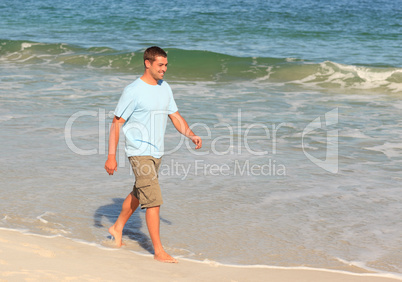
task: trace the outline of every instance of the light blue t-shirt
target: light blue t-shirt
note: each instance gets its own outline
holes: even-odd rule
[[[164,138],[168,115],[178,111],[171,89],[167,82],[160,80],[157,85],[150,85],[139,78],[124,89],[114,113],[116,117],[120,117],[124,119],[123,131],[126,138],[125,150],[128,157],[133,156],[144,156],[149,155],[159,159],[164,153]]]

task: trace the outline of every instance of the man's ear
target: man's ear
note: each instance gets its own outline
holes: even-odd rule
[[[151,62],[149,60],[145,60],[144,63],[146,68],[150,68],[151,66]]]

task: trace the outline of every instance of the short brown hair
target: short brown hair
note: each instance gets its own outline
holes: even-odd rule
[[[154,46],[147,48],[144,53],[144,64],[145,66],[145,61],[148,60],[152,63],[156,60],[156,57],[160,56],[166,58],[167,58],[167,53],[161,48],[157,46]]]

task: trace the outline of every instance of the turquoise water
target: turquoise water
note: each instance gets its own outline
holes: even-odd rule
[[[110,178],[104,170],[107,138],[111,116],[123,87],[142,74],[142,50],[155,43],[168,50],[169,66],[166,79],[172,86],[180,112],[204,141],[204,148],[197,153],[169,124],[165,141],[167,149],[160,174],[165,204],[162,209],[162,237],[166,249],[175,256],[232,264],[253,265],[304,266],[352,270],[350,264],[382,272],[402,273],[401,241],[402,229],[401,221],[402,117],[401,1],[236,1],[192,2],[178,1],[145,3],[132,1],[15,1],[0,3],[0,132],[2,148],[1,165],[1,227],[18,229],[45,235],[61,235],[78,240],[110,246],[107,229],[117,216],[123,199],[131,189],[133,179],[124,151],[120,149],[118,173]],[[143,253],[152,251],[142,212],[136,212],[125,231],[126,248]]]
[[[395,1],[321,1],[168,1],[155,1],[151,4],[140,1],[88,1],[12,1],[2,3],[1,12],[2,23],[0,33],[3,39],[33,40],[37,42],[68,43],[86,47],[110,47],[117,50],[133,51],[155,44],[168,48],[176,48],[188,50],[205,50],[237,56],[247,56],[284,58],[291,57],[318,62],[328,60],[346,64],[401,66],[400,38],[401,30],[401,1]]]

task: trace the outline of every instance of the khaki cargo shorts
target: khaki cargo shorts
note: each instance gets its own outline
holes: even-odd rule
[[[161,158],[155,158],[151,156],[133,156],[128,158],[131,164],[135,177],[135,183],[133,189],[133,195],[139,200],[142,209],[159,206],[163,204],[162,198],[161,191],[158,180],[158,172],[161,162]]]

